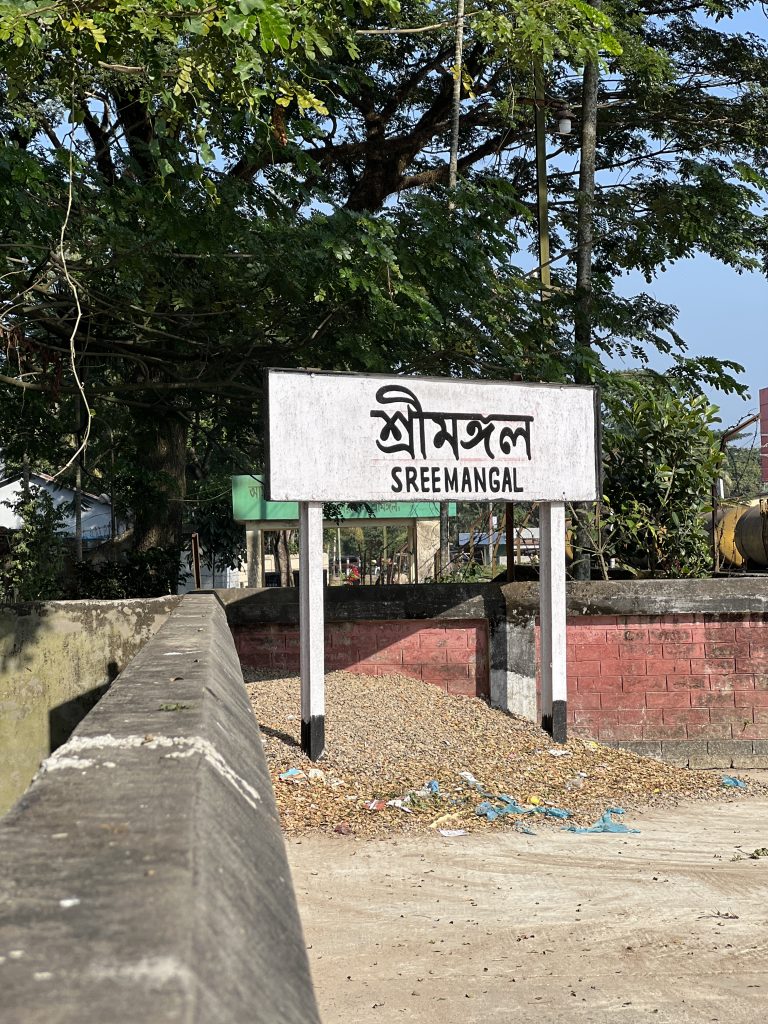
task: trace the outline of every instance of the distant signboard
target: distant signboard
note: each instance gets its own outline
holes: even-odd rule
[[[596,389],[588,387],[272,370],[268,372],[268,454],[267,489],[270,500],[385,502],[467,500],[595,501],[599,493],[598,401]]]
[[[762,480],[764,484],[768,484],[768,388],[764,388],[759,391],[760,413],[761,447],[761,468]]]
[[[262,475],[240,475],[231,477],[234,520],[241,522],[293,522],[299,520],[299,503],[294,501],[269,501],[264,496]],[[369,522],[372,526],[388,520],[433,519],[440,518],[440,505],[436,502],[401,501],[397,502],[365,502],[373,509],[373,516],[363,507],[352,509],[345,505],[342,509],[342,521]],[[455,503],[449,507],[449,515],[456,515]]]

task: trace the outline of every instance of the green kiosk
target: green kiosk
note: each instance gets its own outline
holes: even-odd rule
[[[326,520],[323,528],[335,530],[334,554],[329,561],[343,563],[341,555],[341,530],[369,525],[385,528],[406,526],[408,541],[407,578],[410,583],[422,582],[434,573],[435,558],[439,551],[439,502],[370,502],[374,515],[370,516],[365,509],[353,510],[346,507],[344,516],[340,521]],[[245,525],[247,549],[247,585],[252,588],[265,586],[265,567],[267,563],[264,548],[264,534],[271,531],[297,528],[299,520],[299,502],[269,501],[264,498],[262,475],[239,475],[232,477],[232,496],[234,520]],[[456,515],[456,504],[450,503],[449,514]]]

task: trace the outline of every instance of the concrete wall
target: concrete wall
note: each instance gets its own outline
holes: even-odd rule
[[[318,1024],[306,954],[266,763],[224,614],[214,595],[187,596],[64,745],[46,761],[32,786],[0,826],[0,984],[3,1024],[244,1024],[258,1021],[285,1024]]]
[[[180,599],[169,597],[149,600],[55,602],[0,608],[0,751],[3,760],[0,775],[0,816],[5,812],[24,791],[43,759],[67,738],[73,729],[110,683],[167,618]]]

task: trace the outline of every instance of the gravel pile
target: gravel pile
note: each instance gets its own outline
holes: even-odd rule
[[[624,807],[629,819],[633,810],[650,805],[674,806],[680,801],[740,796],[739,791],[723,789],[721,774],[683,769],[590,741],[572,740],[560,746],[534,724],[491,708],[483,700],[451,696],[429,684],[398,675],[371,677],[336,672],[326,675],[326,756],[315,765],[300,749],[300,680],[281,677],[246,671],[247,690],[259,725],[285,833],[296,834],[317,830],[374,837],[408,832],[563,826],[556,809],[569,811],[568,824],[592,824],[610,807]],[[531,812],[506,813],[491,820],[475,811],[482,803],[487,811],[506,811],[510,805],[494,798],[503,793]]]

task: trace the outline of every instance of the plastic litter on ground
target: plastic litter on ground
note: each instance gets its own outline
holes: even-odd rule
[[[285,833],[320,831],[371,838],[420,831],[456,840],[462,833],[511,828],[529,835],[548,827],[586,833],[631,831],[612,816],[650,806],[676,806],[683,800],[742,799],[745,783],[719,773],[691,770],[576,738],[559,747],[535,724],[492,708],[480,699],[452,696],[433,685],[398,675],[370,677],[337,672],[326,675],[326,756],[314,764],[300,750],[300,680],[245,669],[249,698],[262,731],[262,739]],[[765,790],[756,783],[749,790]]]
[[[721,782],[724,787],[742,790],[747,789],[747,783],[743,780],[727,775],[723,775]]]

